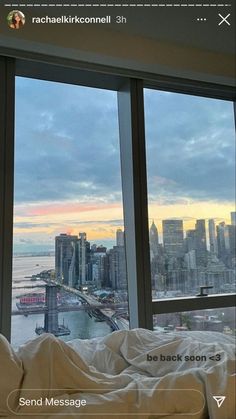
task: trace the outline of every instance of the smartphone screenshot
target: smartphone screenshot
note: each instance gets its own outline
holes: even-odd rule
[[[0,417],[5,418],[161,419],[235,419],[235,315],[236,257],[235,157],[235,78],[236,74],[235,1],[230,0],[26,0],[0,0]]]

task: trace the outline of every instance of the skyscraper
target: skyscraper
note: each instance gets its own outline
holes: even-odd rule
[[[192,230],[187,230],[186,235],[186,240],[185,238],[186,244],[186,251],[188,252],[194,250],[195,250],[196,246],[195,244],[196,234],[196,230],[194,229],[190,229]]]
[[[217,238],[218,252],[218,256],[221,260],[225,261],[225,260],[227,253],[227,247],[229,247],[226,243],[227,240],[226,239],[227,234],[226,233],[227,226],[226,226],[225,222],[220,222],[218,226],[216,227],[217,231]]]
[[[195,250],[191,250],[185,254],[184,257],[185,263],[187,267],[188,270],[192,269],[196,269],[196,252]]]
[[[87,240],[86,234],[84,231],[83,233],[79,233],[78,248],[78,255],[79,275],[79,284],[80,286],[85,285],[87,281],[91,280],[89,273],[90,252],[90,244]]]
[[[209,219],[208,223],[209,229],[209,238],[210,248],[210,252],[216,255],[218,254],[217,244],[216,235],[215,224],[214,219]]]
[[[230,250],[230,254],[231,258],[236,258],[236,225],[228,225],[229,239]]]
[[[109,253],[110,261],[110,281],[113,289],[126,289],[127,287],[126,265],[126,261],[125,248],[124,246],[113,246]]]
[[[65,234],[61,234],[55,238],[55,272],[56,280],[61,283],[74,287],[78,280],[78,268],[77,261],[78,259],[77,254],[78,236],[74,236]]]
[[[197,266],[206,266],[207,262],[207,253],[206,238],[205,219],[200,219],[196,221],[195,230],[196,231],[195,236],[196,256],[196,262]]]
[[[164,248],[167,255],[170,258],[174,257],[175,258],[183,255],[183,221],[181,220],[164,220],[162,221],[163,231],[163,238]]]
[[[232,225],[236,226],[236,212],[234,211],[235,212],[231,212],[231,225]]]
[[[155,221],[153,221],[149,231],[149,238],[150,250],[150,254],[151,260],[156,256],[158,255],[158,250],[159,242],[158,231],[156,226],[154,222]]]
[[[124,233],[121,229],[117,229],[116,234],[116,245],[119,246],[124,246]]]
[[[196,230],[194,229],[190,229],[192,230],[187,230],[186,234],[185,243],[185,252],[186,252],[184,256],[185,263],[187,267],[188,270],[192,270],[197,268],[196,261]]]
[[[107,248],[103,246],[98,246],[98,247],[91,249],[91,256],[90,260],[91,268],[91,279],[93,283],[93,284],[97,286],[97,288],[101,288],[101,286],[108,286],[109,282],[109,272],[106,271],[110,268],[107,265],[107,252],[106,254]]]

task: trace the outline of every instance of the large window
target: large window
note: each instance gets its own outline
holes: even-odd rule
[[[116,92],[18,77],[16,81],[15,154],[14,227],[12,301],[12,343],[16,346],[46,331],[67,340],[75,338],[88,338],[104,335],[116,329],[128,328],[127,287],[121,182]]]
[[[155,91],[146,89],[145,94],[145,109],[148,191],[149,233],[152,297],[153,301],[168,300],[190,296],[197,296],[205,298],[209,294],[235,293],[236,278],[235,273],[236,264],[235,253],[236,222],[235,203],[235,133],[233,104],[230,102],[167,92]],[[190,311],[174,313],[166,307],[166,314],[155,314],[153,318],[154,329],[167,332],[173,330],[212,330],[228,333],[235,333],[234,310],[229,308],[221,309],[210,308],[200,311]]]
[[[235,237],[236,227],[235,214],[235,136],[233,104],[229,102],[173,93],[145,90],[146,132],[147,142],[148,196],[150,252],[153,298],[168,298],[199,294],[201,286],[209,286],[208,294],[235,292]]]
[[[210,85],[196,91],[203,96],[196,96],[144,88],[145,82],[150,88],[154,82],[111,73],[95,72],[93,68],[83,70],[60,61],[56,64],[51,64],[46,59],[38,65],[32,60],[2,58],[0,76],[3,87],[0,97],[1,122],[0,127],[1,166],[0,189],[0,328],[16,347],[46,331],[67,340],[105,335],[115,330],[139,327],[160,330],[218,330],[225,333],[234,333],[233,311],[235,284],[235,153],[234,117],[231,90]],[[189,83],[185,90],[193,93],[197,85]],[[177,81],[167,80],[167,84],[177,90]],[[212,93],[217,99],[202,97]],[[179,81],[179,91],[183,87]]]

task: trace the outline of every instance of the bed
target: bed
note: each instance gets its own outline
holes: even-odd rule
[[[20,347],[18,351],[14,351],[6,339],[0,334],[0,417],[50,418],[76,417],[86,419],[120,418],[160,419],[158,418],[234,419],[235,363],[235,343],[233,337],[214,332],[178,332],[168,333],[154,332],[142,329],[134,329],[130,331],[117,331],[105,337],[88,340],[77,339],[66,343],[49,334],[44,334]],[[222,403],[217,397],[225,397]]]

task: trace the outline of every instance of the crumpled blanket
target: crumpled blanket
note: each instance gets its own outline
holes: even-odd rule
[[[234,419],[235,415],[234,406],[235,346],[233,337],[214,332],[180,332],[165,334],[142,329],[135,329],[130,331],[117,331],[105,337],[88,340],[76,340],[66,343],[50,334],[45,334],[21,346],[16,353],[4,337],[0,335],[0,417],[45,418],[77,417],[85,419],[124,418],[156,419],[163,418],[173,419],[179,418],[212,419]],[[42,405],[33,406],[19,405],[19,400],[33,400],[40,400]],[[223,395],[227,398],[219,409],[213,395]],[[45,405],[45,400],[56,400],[60,400],[62,405]],[[86,406],[76,406],[72,403],[77,400],[86,400]],[[66,406],[64,400],[71,404]]]

